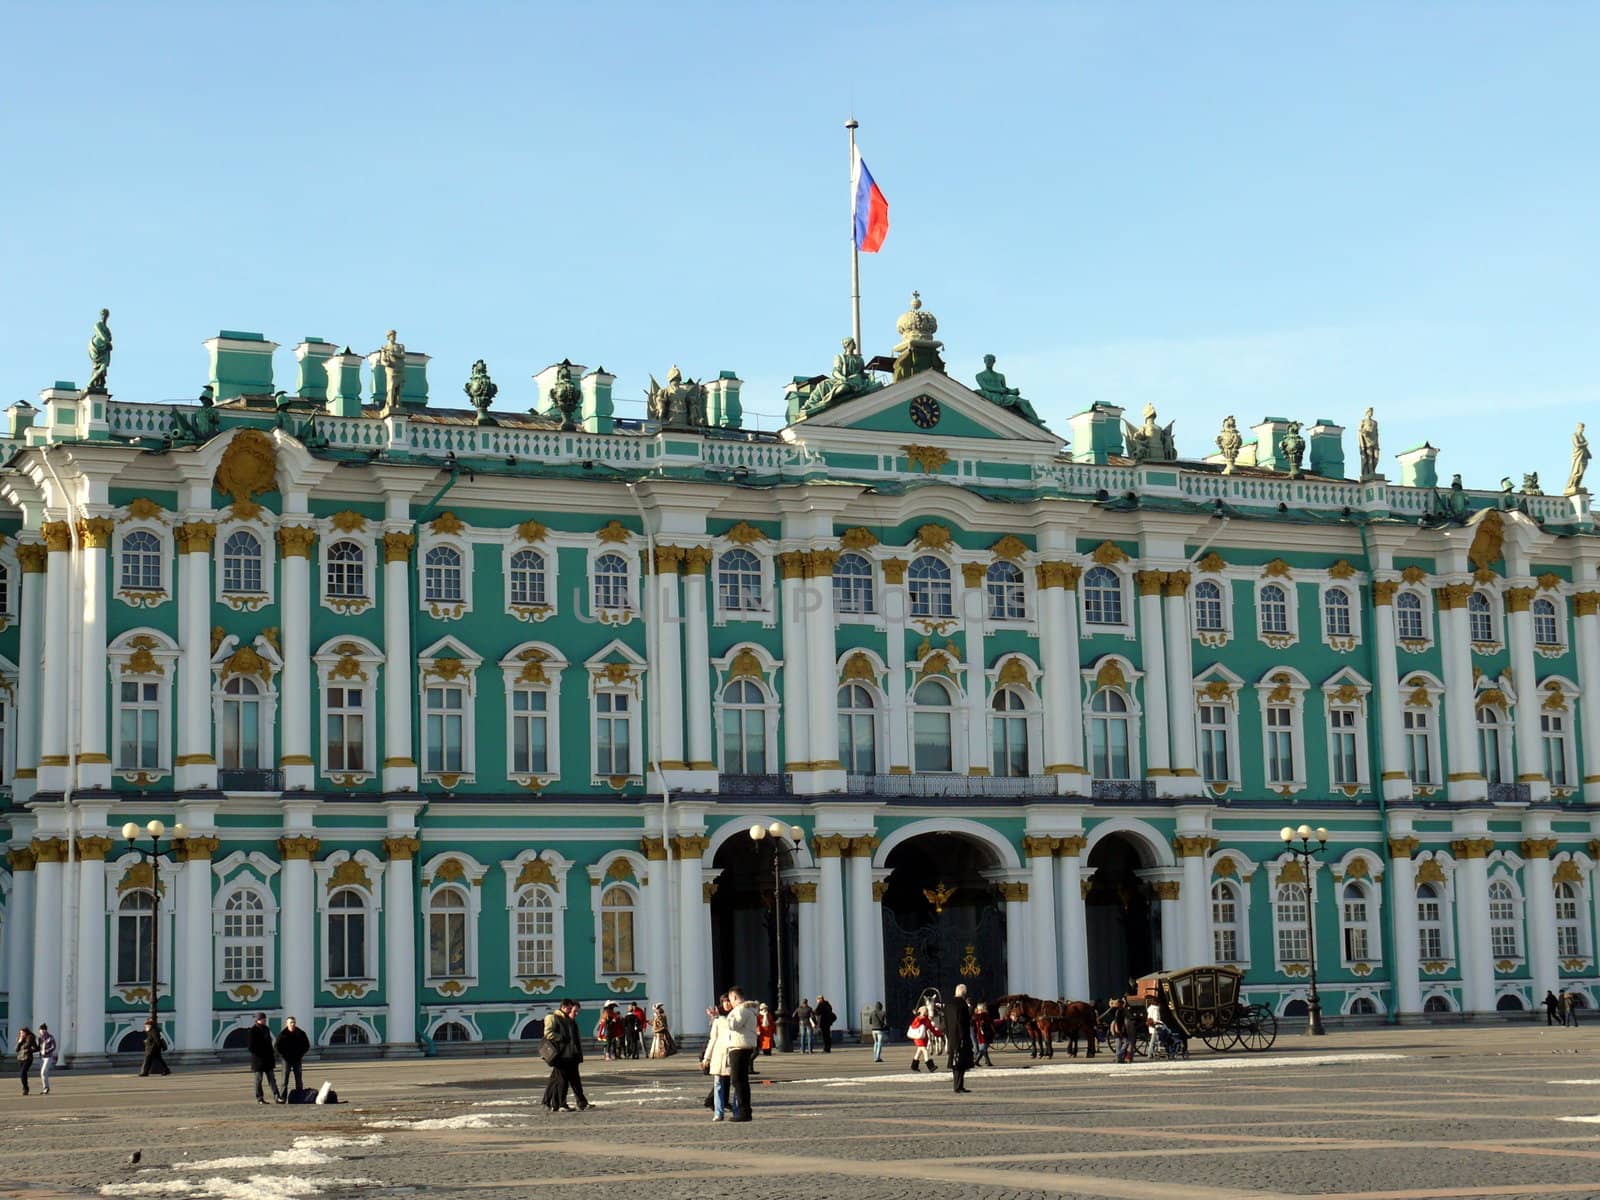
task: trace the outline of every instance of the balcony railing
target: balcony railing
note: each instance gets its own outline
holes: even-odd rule
[[[1091,797],[1095,800],[1115,802],[1146,801],[1155,799],[1156,793],[1154,781],[1145,780],[1093,780],[1091,786]]]
[[[1508,804],[1517,803],[1528,804],[1531,798],[1529,784],[1509,782],[1489,783],[1487,791],[1487,798],[1492,803],[1503,803]]]
[[[850,794],[877,796],[928,797],[975,797],[1004,798],[1055,794],[1057,787],[1056,776],[1045,775],[1007,776],[971,776],[947,773],[903,774],[851,774],[847,776],[847,789]]]
[[[270,769],[223,769],[218,771],[218,788],[224,791],[245,792],[262,792],[283,791],[283,775],[281,771]]]
[[[792,790],[792,777],[786,774],[732,774],[724,773],[719,776],[719,788],[721,792],[726,793],[761,796],[782,795]]]

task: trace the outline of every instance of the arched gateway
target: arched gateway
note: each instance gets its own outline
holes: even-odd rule
[[[1122,994],[1129,980],[1161,968],[1160,910],[1151,876],[1159,873],[1148,843],[1138,836],[1117,832],[1101,837],[1090,848],[1084,873],[1090,880],[1084,897],[1090,988],[1097,1003]]]
[[[1005,908],[993,878],[1003,866],[992,846],[959,832],[929,832],[906,839],[890,849],[884,863],[890,870],[882,901],[886,1011],[891,1025],[905,1022],[922,992],[932,986],[948,998],[958,983],[966,983],[973,999],[991,998],[1005,993],[1007,976]]]

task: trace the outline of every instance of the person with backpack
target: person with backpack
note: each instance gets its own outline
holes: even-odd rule
[[[40,1079],[43,1094],[48,1095],[50,1091],[50,1076],[53,1068],[57,1065],[59,1053],[57,1041],[45,1023],[40,1023],[38,1037],[40,1060]]]
[[[823,1053],[831,1053],[832,1047],[832,1037],[831,1030],[837,1019],[836,1014],[830,1002],[824,996],[819,995],[813,1010],[816,1024],[820,1034]]]
[[[15,1052],[18,1062],[19,1077],[23,1095],[30,1095],[29,1076],[33,1060],[40,1048],[36,1037],[29,1027],[24,1025],[19,1029],[15,1047]]]
[[[284,1095],[290,1095],[289,1078],[293,1074],[295,1092],[303,1091],[302,1060],[310,1048],[308,1036],[297,1025],[295,1016],[288,1016],[274,1043],[276,1051],[283,1064],[284,1074]]]

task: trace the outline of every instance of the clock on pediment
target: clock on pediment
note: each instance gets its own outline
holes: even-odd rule
[[[937,425],[942,415],[941,406],[936,399],[928,395],[920,395],[911,400],[909,410],[912,421],[921,429],[930,429]]]

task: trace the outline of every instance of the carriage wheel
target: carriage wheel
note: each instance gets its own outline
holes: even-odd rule
[[[1212,1050],[1218,1052],[1225,1052],[1233,1048],[1240,1039],[1240,1032],[1237,1026],[1200,1031],[1200,1038]]]
[[[1265,1051],[1274,1044],[1277,1033],[1277,1019],[1270,1009],[1262,1005],[1254,1005],[1243,1015],[1238,1027],[1238,1039],[1245,1049],[1251,1051]]]
[[[1031,1040],[1023,1023],[1019,1021],[1010,1021],[1008,1042],[1012,1049],[1020,1050],[1026,1050],[1031,1048]]]

